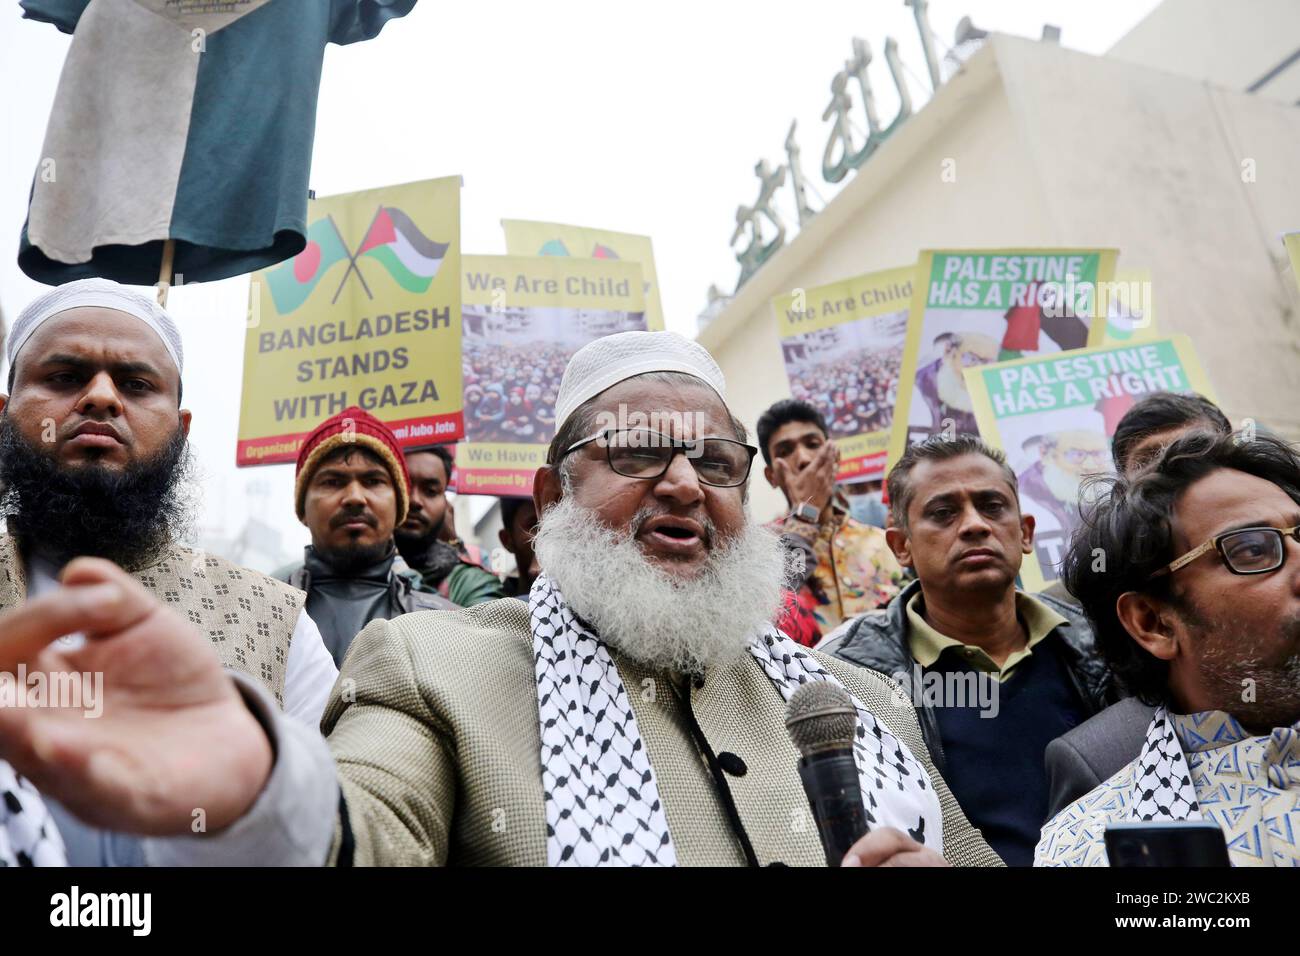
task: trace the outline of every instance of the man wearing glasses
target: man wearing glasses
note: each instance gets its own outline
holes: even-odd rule
[[[798,755],[783,725],[788,698],[807,680],[838,682],[854,699],[859,780],[872,828],[844,857],[847,865],[996,865],[999,860],[962,813],[928,755],[913,709],[879,675],[801,648],[770,624],[782,598],[785,569],[781,542],[747,515],[745,484],[756,451],[726,407],[722,374],[705,349],[673,333],[628,332],[599,339],[574,354],[557,400],[558,432],[533,487],[540,525],[534,542],[541,569],[526,603],[506,598],[463,610],[374,621],[356,638],[321,724],[329,745],[293,730],[245,686],[243,703],[222,682],[214,657],[206,668],[195,658],[197,634],[152,641],[151,655],[190,656],[165,674],[192,673],[212,714],[191,714],[174,679],[146,692],[136,677],[135,698],[166,697],[170,735],[161,741],[138,740],[111,722],[130,708],[107,709],[95,731],[118,731],[115,752],[153,746],[148,801],[116,775],[114,792],[30,758],[18,768],[117,823],[157,834],[188,833],[189,819],[176,808],[216,805],[221,833],[149,842],[152,862],[575,865],[820,865],[826,861],[797,771]],[[0,724],[0,745],[19,755],[41,726]],[[222,727],[221,748],[200,768],[191,760],[215,719]],[[0,625],[35,647],[40,617],[0,620]],[[85,624],[105,645],[117,639],[102,618]],[[150,627],[187,629],[182,622],[162,615]],[[659,421],[658,430],[621,423]],[[140,806],[164,808],[141,820]],[[28,667],[55,662],[37,654]]]
[[[1222,827],[1232,863],[1238,866],[1300,866],[1296,824],[1300,822],[1300,509],[1300,458],[1290,446],[1267,437],[1249,441],[1199,431],[1176,440],[1148,467],[1131,476],[1114,478],[1072,543],[1064,571],[1071,591],[1079,597],[1094,627],[1098,643],[1119,678],[1156,709],[1137,759],[1047,822],[1035,853],[1037,865],[1107,865],[1103,836],[1107,823],[1130,821],[1210,821]]]
[[[1050,743],[1044,752],[1049,785],[1049,818],[1064,809],[1122,768],[1140,751],[1154,708],[1130,695]],[[1167,446],[1193,430],[1230,435],[1233,427],[1220,409],[1201,395],[1158,392],[1146,395],[1130,407],[1118,421],[1111,439],[1111,454],[1117,471],[1131,479]],[[1050,584],[1044,593],[1077,607],[1077,600],[1068,591],[1061,577]]]

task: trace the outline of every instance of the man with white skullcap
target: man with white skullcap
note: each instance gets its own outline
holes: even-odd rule
[[[746,514],[745,485],[755,451],[726,406],[724,377],[705,349],[675,334],[632,332],[609,336],[579,350],[566,368],[557,404],[558,432],[534,481],[540,567],[527,603],[506,598],[459,611],[411,614],[369,624],[353,644],[323,718],[328,750],[300,737],[282,717],[265,722],[265,733],[237,725],[233,703],[222,704],[229,748],[200,773],[176,771],[163,790],[222,800],[228,831],[203,838],[149,842],[154,859],[169,862],[572,865],[822,865],[826,861],[797,771],[798,755],[783,725],[788,698],[805,681],[840,683],[853,699],[859,780],[873,828],[844,858],[848,865],[998,864],[998,859],[961,813],[925,749],[914,711],[880,676],[797,646],[770,624],[781,599],[785,568],[779,541]],[[98,805],[156,833],[183,833],[186,819],[170,807],[142,817],[134,803],[105,797]],[[194,640],[179,633],[169,644],[184,656]],[[195,719],[178,707],[178,733]]]
[[[179,544],[192,519],[188,482],[190,411],[180,407],[183,352],[177,323],[153,299],[105,279],[86,279],[60,286],[35,299],[15,320],[8,339],[8,396],[0,396],[0,508],[9,532],[0,536],[0,610],[58,588],[59,575],[71,559],[86,555],[109,559],[135,576],[147,590],[199,628],[226,666],[258,682],[294,717],[316,726],[336,671],[314,624],[303,610],[302,593],[267,577]],[[139,842],[83,829],[54,809],[74,864],[139,862]],[[0,861],[19,858],[19,848],[7,855],[0,831]]]

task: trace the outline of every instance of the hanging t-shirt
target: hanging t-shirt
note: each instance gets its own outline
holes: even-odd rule
[[[416,0],[20,0],[25,17],[53,24],[73,37],[59,83],[33,185],[28,217],[21,236],[18,263],[28,276],[51,285],[94,275],[143,286],[158,281],[164,240],[175,239],[174,271],[189,281],[214,280],[250,272],[294,256],[304,248],[308,181],[325,43],[345,44],[375,37],[389,19],[408,14]]]

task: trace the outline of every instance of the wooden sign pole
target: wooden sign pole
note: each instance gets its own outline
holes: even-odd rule
[[[167,238],[164,243],[158,284],[157,299],[160,306],[165,308],[167,304],[168,294],[172,278],[175,248],[175,239]]]

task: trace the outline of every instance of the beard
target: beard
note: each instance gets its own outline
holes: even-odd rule
[[[682,580],[669,575],[645,555],[634,536],[643,522],[664,510],[644,507],[633,518],[626,533],[605,527],[595,512],[564,497],[545,512],[535,537],[534,550],[543,572],[558,587],[570,608],[607,644],[648,668],[695,675],[738,659],[763,626],[772,621],[781,604],[786,562],[777,535],[750,521],[729,540],[720,543],[712,526],[705,527],[713,548],[694,578]]]
[[[1289,726],[1300,719],[1300,654],[1294,654],[1280,661],[1276,660],[1276,647],[1280,639],[1289,646],[1300,644],[1300,615],[1283,620],[1276,635],[1262,635],[1242,628],[1240,622],[1227,616],[1210,620],[1194,613],[1184,617],[1194,628],[1194,635],[1202,645],[1199,666],[1206,694],[1214,709],[1231,714],[1245,727],[1255,733],[1269,733],[1273,728]]]
[[[368,545],[352,542],[339,547],[315,548],[316,553],[339,577],[351,577],[378,564],[390,555],[394,544],[390,541],[381,541]]]
[[[180,427],[157,455],[116,470],[94,463],[73,467],[62,466],[53,455],[25,440],[8,414],[0,415],[0,514],[23,543],[61,564],[81,555],[105,558],[132,572],[156,562],[172,544],[187,537],[194,509],[189,490],[192,460],[184,431]]]
[[[410,555],[418,557],[428,552],[439,539],[445,520],[444,514],[444,520],[437,523],[430,523],[428,531],[404,531],[401,524],[394,528],[393,537],[398,549],[403,556]]]
[[[954,364],[955,360],[945,358],[941,365],[936,378],[937,393],[941,402],[948,407],[963,412],[973,412],[973,401],[965,384],[960,367]]]
[[[1044,482],[1055,498],[1069,510],[1077,510],[1080,503],[1091,503],[1081,498],[1082,481],[1079,476],[1067,471],[1051,461],[1044,461],[1042,473]],[[1090,496],[1095,498],[1097,492],[1093,491]]]
[[[435,527],[426,532],[412,531],[404,531],[399,525],[394,531],[394,539],[402,553],[419,553],[430,548],[438,536],[439,529]]]

